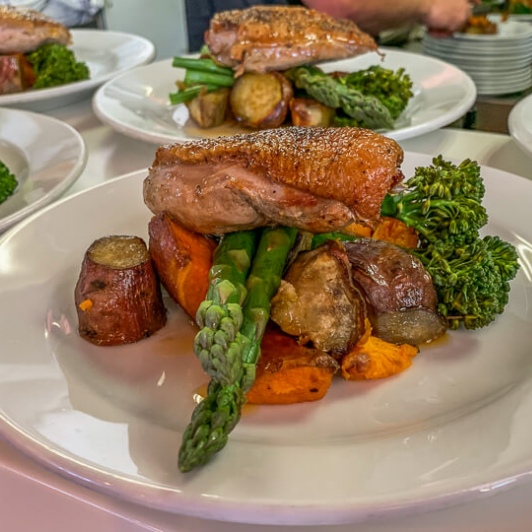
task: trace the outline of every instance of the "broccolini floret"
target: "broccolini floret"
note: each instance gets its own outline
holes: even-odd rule
[[[457,244],[470,242],[478,238],[478,230],[488,222],[487,212],[482,204],[485,188],[478,163],[467,159],[457,166],[445,160],[440,156],[433,159],[433,166],[416,168],[414,176],[405,183],[406,189],[401,193],[387,196],[382,204],[381,215],[396,217],[418,231],[423,247],[432,242],[451,240]]]
[[[400,219],[419,233],[419,248],[410,251],[419,258],[431,275],[438,297],[438,311],[448,319],[451,330],[462,326],[467,329],[481,328],[491,323],[507,304],[510,287],[509,283],[515,276],[519,268],[518,257],[515,247],[496,236],[480,237],[480,230],[488,221],[486,210],[481,204],[485,189],[478,164],[467,159],[458,166],[445,161],[440,157],[434,158],[432,167],[417,168],[414,176],[405,183],[405,190],[394,195],[387,196],[382,206],[382,214]]]
[[[7,166],[0,160],[0,204],[4,202],[6,199],[12,195],[18,186],[18,182],[15,176],[11,172]]]
[[[63,45],[56,43],[47,43],[40,47],[36,50],[26,55],[29,62],[33,68],[36,78],[32,88],[39,89],[52,87],[83,80],[90,78],[90,72],[88,66],[83,62],[77,60],[72,50]]]

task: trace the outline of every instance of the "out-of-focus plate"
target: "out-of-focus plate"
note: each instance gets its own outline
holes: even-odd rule
[[[246,131],[233,124],[205,130],[197,127],[189,119],[188,110],[185,105],[171,106],[168,99],[169,93],[176,91],[176,81],[182,79],[185,71],[172,67],[170,59],[135,69],[106,83],[98,90],[93,99],[93,109],[100,119],[121,133],[143,140],[159,143],[183,142],[191,139],[241,133]],[[474,104],[476,97],[476,87],[468,75],[456,67],[440,60],[413,53],[386,49],[384,60],[376,53],[365,54],[355,58],[322,65],[325,70],[355,71],[377,64],[395,70],[402,67],[411,77],[414,83],[415,95],[402,117],[398,120],[396,129],[383,132],[388,136],[398,140],[414,137],[448,125],[463,116]]]
[[[207,378],[191,350],[195,331],[182,313],[169,303],[169,324],[150,338],[131,346],[97,347],[78,338],[73,292],[85,250],[95,239],[107,234],[135,234],[146,238],[150,214],[142,200],[142,183],[146,170],[116,179],[52,205],[16,227],[0,240],[0,313],[0,432],[7,440],[41,464],[92,489],[155,508],[211,519],[272,524],[328,524],[360,521],[378,516],[423,511],[463,502],[520,484],[532,473],[532,358],[529,351],[532,340],[532,228],[530,224],[531,181],[483,166],[486,189],[485,203],[491,218],[486,230],[516,244],[523,267],[512,284],[509,304],[497,321],[481,331],[450,331],[443,340],[421,350],[411,368],[393,378],[370,382],[335,380],[325,398],[315,403],[247,408],[226,447],[209,465],[185,475],[178,472],[176,462],[181,436]],[[429,156],[405,153],[404,174],[432,162]]]
[[[0,204],[0,233],[29,215],[40,209],[56,199],[71,186],[80,175],[85,167],[87,154],[84,142],[80,134],[71,126],[51,117],[21,110],[0,108],[0,160],[4,162],[20,183],[12,196]]]
[[[152,42],[143,37],[127,33],[92,29],[71,29],[73,40],[72,49],[78,59],[85,62],[90,70],[90,79],[55,87],[12,94],[0,95],[0,106],[13,106],[35,111],[46,111],[67,105],[88,97],[98,86],[131,68],[150,63],[155,56],[155,47]]]
[[[512,109],[508,118],[508,129],[511,136],[524,151],[530,155],[532,155],[532,95],[528,95],[519,101]]]

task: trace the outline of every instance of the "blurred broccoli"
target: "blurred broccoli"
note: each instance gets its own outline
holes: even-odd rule
[[[327,74],[315,66],[302,66],[293,68],[285,72],[286,77],[292,81],[297,89],[301,90],[315,100],[337,111],[334,124],[338,126],[355,126],[373,129],[393,129],[394,120],[389,110],[378,98],[371,94],[365,94],[356,88],[341,82],[339,77]]]
[[[514,246],[496,236],[480,237],[479,231],[488,221],[486,210],[481,204],[485,189],[477,162],[466,160],[458,166],[443,160],[441,156],[433,159],[433,166],[416,169],[414,176],[405,183],[405,190],[386,197],[382,205],[381,215],[398,218],[418,232],[420,242],[418,248],[410,251],[420,259],[432,277],[438,298],[438,311],[448,319],[450,329],[458,329],[462,324],[465,329],[476,329],[488,325],[504,310],[510,289],[509,283],[516,275],[519,269],[518,256]]]
[[[370,95],[378,99],[389,111],[393,119],[396,120],[406,108],[410,100],[413,96],[412,88],[413,84],[410,77],[402,67],[395,71],[384,68],[378,65],[374,65],[366,69],[354,72],[338,78],[342,84],[358,91],[365,95]]]
[[[65,46],[57,43],[47,43],[40,47],[36,50],[26,55],[29,62],[32,66],[35,73],[36,79],[32,88],[37,89],[52,87],[66,84],[87,79],[91,76],[89,69],[85,63],[77,61],[73,52]]]
[[[17,179],[15,177],[4,163],[0,160],[0,203],[3,203],[7,198],[11,196],[16,189],[18,185]]]

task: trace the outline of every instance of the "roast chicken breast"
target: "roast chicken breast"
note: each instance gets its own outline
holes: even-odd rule
[[[6,54],[15,53],[26,53],[34,50],[46,43],[51,42],[67,45],[71,43],[71,34],[68,28],[40,12],[30,9],[4,5],[0,7],[0,53]]]
[[[158,148],[154,161],[144,182],[144,199],[147,206],[154,214],[166,213],[176,221],[194,231],[206,234],[217,234],[277,224],[290,226],[315,233],[338,230],[356,221],[370,226],[379,219],[382,199],[403,177],[400,167],[403,159],[403,151],[396,141],[369,130],[356,128],[315,128],[294,126],[240,135],[197,140]]]
[[[233,68],[237,74],[252,72],[281,71],[299,65],[346,58],[377,50],[377,44],[371,36],[363,32],[351,21],[344,19],[337,19],[311,9],[293,6],[255,6],[247,9],[226,11],[215,14],[205,35],[205,42],[218,61]]]

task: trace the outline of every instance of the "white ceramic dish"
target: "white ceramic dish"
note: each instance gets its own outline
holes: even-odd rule
[[[512,109],[508,118],[508,127],[510,135],[523,150],[530,155],[532,155],[532,95],[529,95],[519,101]]]
[[[135,69],[108,82],[98,90],[93,99],[93,109],[101,120],[123,134],[155,143],[166,143],[181,142],[195,138],[243,132],[242,128],[227,126],[205,130],[195,127],[188,118],[188,111],[185,105],[171,106],[168,100],[169,93],[176,90],[175,81],[182,79],[184,71],[172,67],[170,59]],[[374,64],[379,64],[392,69],[403,67],[414,81],[415,96],[394,130],[384,132],[389,136],[399,140],[414,137],[448,125],[463,116],[474,104],[476,97],[476,87],[467,74],[455,67],[439,60],[403,51],[386,50],[383,62],[376,53],[366,54],[356,58],[327,64],[323,69],[351,71],[362,69]]]
[[[0,233],[29,215],[53,201],[69,188],[80,175],[85,167],[87,155],[84,142],[80,134],[69,125],[50,117],[21,110],[0,108],[0,160],[4,162],[20,183],[15,193],[0,205]]]
[[[131,68],[151,62],[155,56],[156,51],[152,42],[143,37],[131,34],[106,30],[86,29],[71,29],[73,40],[72,49],[79,60],[86,62],[91,72],[91,79],[51,88],[6,95],[0,95],[0,106],[13,106],[35,111],[44,111],[53,109],[73,103],[87,97],[99,86],[113,77],[122,73]]]
[[[490,214],[489,231],[517,244],[523,268],[512,284],[509,304],[503,315],[485,330],[449,333],[445,340],[421,351],[411,368],[394,378],[373,382],[348,382],[337,379],[322,402],[287,406],[256,407],[246,410],[227,447],[206,468],[184,475],[177,472],[176,457],[182,434],[194,406],[194,397],[207,381],[191,351],[194,330],[180,312],[170,305],[169,324],[152,338],[131,346],[99,348],[78,338],[73,292],[84,252],[94,239],[107,234],[136,234],[146,238],[149,214],[142,201],[143,171],[114,180],[50,206],[17,226],[0,240],[0,310],[0,427],[2,436],[38,462],[67,477],[93,489],[151,507],[210,519],[271,524],[325,524],[355,522],[386,514],[426,511],[485,496],[518,484],[532,473],[532,360],[530,356],[532,311],[531,228],[529,221],[531,181],[500,171],[483,167],[487,191],[485,204]],[[404,169],[408,177],[415,167],[430,164],[430,157],[406,152]]]

